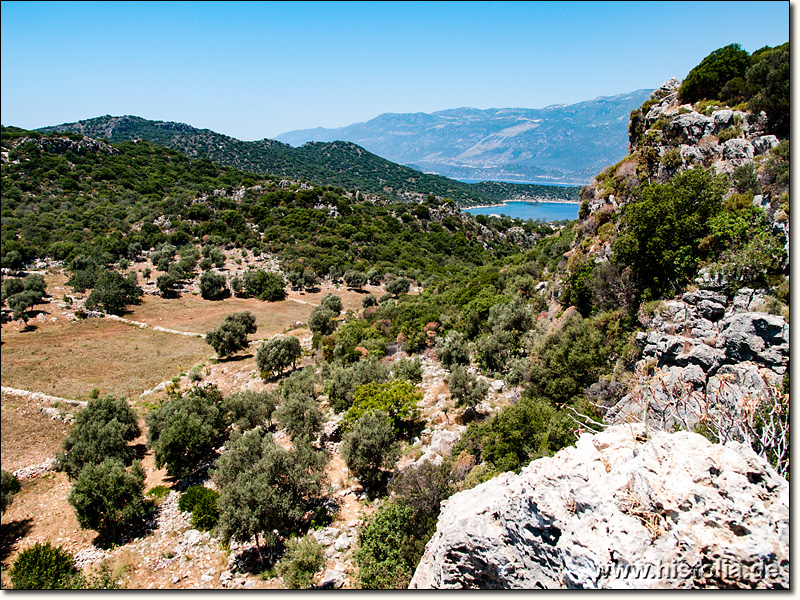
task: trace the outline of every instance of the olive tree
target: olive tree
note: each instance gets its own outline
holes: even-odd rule
[[[200,293],[202,298],[208,300],[221,300],[227,297],[229,293],[225,276],[211,271],[207,271],[201,275],[199,282]]]
[[[140,462],[134,462],[130,469],[126,469],[125,464],[118,459],[109,458],[100,463],[87,465],[80,473],[69,495],[69,502],[75,509],[78,522],[82,528],[111,533],[115,540],[118,528],[136,517],[143,515],[146,511],[143,493],[145,474]]]
[[[220,514],[218,525],[222,538],[245,542],[254,539],[259,553],[263,560],[262,545],[273,548],[278,540],[273,532],[295,527],[303,518],[321,491],[326,461],[325,455],[313,449],[306,439],[296,440],[292,448],[287,450],[275,445],[271,435],[259,427],[242,434],[234,433],[211,474],[220,491],[217,504]]]
[[[373,485],[381,480],[384,467],[391,467],[399,456],[399,446],[394,429],[386,412],[380,411],[368,411],[355,421],[351,432],[345,435],[341,448],[341,454],[350,471],[366,486]]]
[[[201,459],[223,441],[226,428],[225,413],[222,409],[223,396],[214,385],[195,387],[185,394],[172,399],[148,415],[148,446],[153,452],[158,469],[166,465],[169,476],[184,477],[190,473]]]
[[[270,376],[280,376],[288,366],[295,368],[297,359],[302,356],[302,348],[298,339],[293,336],[287,336],[283,337],[277,337],[261,344],[257,351],[255,359],[256,364],[263,378]]]
[[[343,309],[343,304],[341,299],[337,296],[333,294],[329,293],[322,299],[321,306],[331,311],[338,316]]]
[[[218,328],[206,333],[206,342],[214,348],[220,358],[227,357],[247,348],[248,344],[247,335],[255,333],[257,329],[254,315],[249,311],[228,314]]]
[[[77,414],[72,429],[62,445],[62,452],[56,456],[55,468],[66,473],[72,479],[77,478],[85,466],[102,462],[108,458],[115,458],[128,465],[133,459],[136,451],[128,444],[141,434],[137,421],[138,417],[123,397],[116,398],[111,394],[102,398],[90,399],[86,407]]]
[[[310,330],[314,333],[322,335],[330,335],[336,329],[336,313],[329,309],[323,306],[318,306],[313,309],[309,317],[308,324]]]
[[[354,270],[350,270],[344,273],[344,280],[347,286],[354,289],[362,289],[367,282],[367,276],[363,273]]]

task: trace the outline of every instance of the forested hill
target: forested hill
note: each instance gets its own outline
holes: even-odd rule
[[[552,228],[544,225],[497,218],[472,218],[449,202],[430,197],[420,203],[394,202],[373,197],[366,202],[364,192],[258,175],[213,163],[206,158],[193,159],[145,141],[128,141],[111,144],[78,134],[43,134],[6,126],[2,128],[2,266],[16,267],[38,258],[71,259],[80,255],[96,256],[103,264],[139,256],[141,252],[167,242],[177,247],[199,243],[230,244],[257,252],[279,254],[287,269],[300,259],[320,276],[327,275],[332,267],[366,271],[378,265],[400,269],[418,269],[427,274],[443,270],[453,261],[477,265],[524,248]]]
[[[273,140],[243,141],[205,129],[198,129],[182,123],[153,121],[134,116],[108,116],[43,128],[38,131],[47,133],[60,131],[78,133],[94,138],[117,142],[141,139],[182,153],[189,157],[207,158],[219,164],[258,174],[308,180],[319,185],[333,185],[347,189],[382,195],[395,200],[421,200],[432,194],[441,198],[451,198],[460,205],[492,204],[511,199],[538,201],[545,200],[578,201],[579,187],[558,187],[539,185],[514,184],[512,190],[508,184],[497,182],[485,182],[477,186],[435,175],[425,174],[417,170],[388,161],[350,142],[309,143],[298,148]]]

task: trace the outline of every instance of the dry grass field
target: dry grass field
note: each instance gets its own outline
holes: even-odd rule
[[[231,312],[250,311],[255,315],[258,331],[250,339],[265,339],[284,332],[306,339],[311,333],[297,323],[306,323],[312,310],[329,291],[343,299],[344,311],[359,311],[365,294],[326,286],[316,293],[291,292],[285,301],[272,303],[251,299],[231,298],[216,302],[203,300],[199,295],[188,293],[174,300],[147,295],[122,318],[148,324],[145,328],[113,319],[93,318],[76,321],[69,319],[69,309],[61,306],[66,295],[82,298],[65,285],[66,275],[46,274],[48,301],[38,307],[27,329],[18,322],[3,322],[0,332],[2,359],[0,374],[4,386],[75,400],[87,400],[95,387],[101,395],[109,393],[126,397],[142,416],[165,396],[163,391],[142,399],[140,394],[189,371],[194,365],[203,364],[202,382],[218,385],[225,394],[248,388],[262,389],[275,387],[275,382],[263,382],[258,375],[254,361],[255,347],[227,360],[214,361],[215,353],[202,337],[154,330],[154,326],[176,331],[201,334],[217,327]],[[97,534],[80,528],[67,498],[71,485],[64,473],[51,472],[22,481],[22,490],[3,517],[0,556],[3,588],[8,588],[7,571],[19,551],[37,541],[48,541],[74,552],[91,547]],[[41,413],[42,406],[53,406],[12,394],[2,393],[2,469],[10,471],[40,464],[58,454],[71,426]],[[168,571],[152,571],[140,556],[128,556],[120,550],[110,557],[115,575],[123,575],[119,563],[126,560],[136,567],[122,577],[127,587],[194,587],[188,582],[175,585]],[[175,482],[162,469],[155,469],[152,455],[144,450],[145,433],[136,443],[140,448],[147,477],[146,488]],[[359,517],[364,506],[353,497],[343,502],[338,519],[349,520]],[[328,469],[330,478],[343,481],[343,462],[337,456]],[[277,587],[275,583],[257,581],[257,587]],[[184,388],[191,384],[185,374],[179,383]],[[64,413],[76,408],[55,404]],[[378,296],[384,292],[379,288],[367,288]]]
[[[163,381],[175,376],[197,364],[214,356],[214,351],[203,339],[143,329],[116,321],[95,318],[72,323],[65,321],[41,324],[36,330],[22,332],[14,325],[4,324],[2,334],[2,385],[77,400],[86,400],[93,388],[98,388],[101,394],[111,393],[132,399]]]

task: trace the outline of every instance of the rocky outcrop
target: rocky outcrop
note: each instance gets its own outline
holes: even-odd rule
[[[789,484],[749,449],[734,442],[719,446],[694,433],[647,432],[642,425],[614,426],[597,435],[583,434],[574,447],[564,449],[551,458],[536,459],[518,475],[508,472],[472,489],[456,494],[444,502],[437,526],[411,582],[410,588],[464,589],[541,588],[786,588],[789,584]]]
[[[646,419],[649,424],[660,428],[691,427],[711,411],[723,410],[735,417],[743,400],[751,397],[774,402],[789,365],[789,325],[782,316],[760,312],[765,303],[765,291],[742,288],[727,307],[726,297],[717,291],[701,290],[684,294],[681,300],[666,301],[653,317],[646,332],[638,333],[636,341],[643,349],[643,357],[637,366],[638,382],[605,416],[607,422],[616,423]]]

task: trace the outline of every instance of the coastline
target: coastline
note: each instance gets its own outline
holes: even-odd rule
[[[503,202],[495,204],[487,204],[459,207],[461,211],[467,210],[491,208],[508,206],[509,203],[521,203],[542,204],[547,203],[570,204],[580,205],[581,202],[562,200],[548,200],[542,201],[520,200],[508,200]]]

